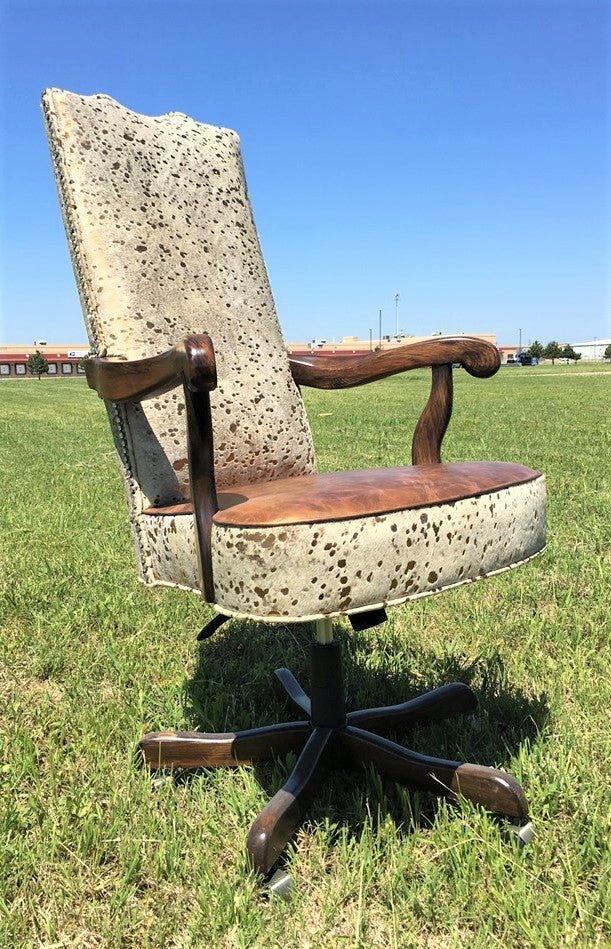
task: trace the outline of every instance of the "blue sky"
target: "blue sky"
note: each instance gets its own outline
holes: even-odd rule
[[[38,99],[44,86],[57,86],[83,93],[106,92],[133,109],[151,114],[181,110],[202,121],[236,128],[241,136],[252,201],[285,336],[292,340],[376,332],[378,307],[383,307],[385,333],[394,330],[394,292],[401,292],[401,328],[409,333],[495,331],[500,342],[514,342],[521,327],[525,338],[576,340],[611,334],[608,291],[609,83],[604,60],[609,56],[609,6],[600,2],[345,2],[154,2],[12,2],[2,6],[2,301],[0,339],[5,342],[34,340],[79,341],[85,338],[42,129]]]

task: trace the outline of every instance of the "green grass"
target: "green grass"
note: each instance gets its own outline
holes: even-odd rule
[[[0,670],[2,756],[0,790],[1,839],[0,946],[465,946],[609,945],[611,803],[610,792],[610,431],[611,373],[583,368],[504,369],[492,380],[478,381],[456,372],[455,413],[445,443],[445,458],[522,461],[548,474],[549,546],[543,557],[510,574],[394,610],[385,627],[357,635],[336,624],[345,645],[349,696],[354,706],[397,701],[456,677],[471,682],[482,701],[476,718],[422,728],[401,738],[415,747],[512,770],[527,790],[538,835],[527,849],[503,840],[495,820],[473,806],[451,806],[366,775],[331,775],[286,861],[297,885],[289,901],[266,901],[247,869],[243,848],[249,824],[288,772],[290,759],[257,770],[215,771],[154,789],[147,775],[133,767],[132,752],[141,732],[163,727],[229,729],[285,719],[286,711],[268,697],[269,676],[276,665],[289,665],[306,678],[307,629],[232,622],[199,649],[194,634],[212,613],[199,598],[186,592],[142,587],[136,581],[121,484],[102,405],[83,384],[32,380],[0,385],[2,504],[2,573],[3,657]],[[322,470],[406,463],[412,428],[428,389],[428,373],[416,372],[359,390],[305,394]]]

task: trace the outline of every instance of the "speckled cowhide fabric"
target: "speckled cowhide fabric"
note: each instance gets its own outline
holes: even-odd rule
[[[100,354],[131,359],[157,355],[192,333],[208,331],[215,346],[219,384],[212,396],[217,483],[220,487],[313,472],[315,465],[311,435],[299,392],[292,378],[247,194],[237,133],[200,123],[180,113],[151,117],[132,112],[105,95],[81,96],[51,88],[44,93],[43,106],[63,212],[90,342]],[[152,580],[152,553],[148,533],[143,533],[140,512],[149,505],[178,502],[189,494],[183,392],[179,389],[137,405],[107,407],[124,470],[143,579]]]
[[[314,619],[326,615],[352,612],[375,606],[385,606],[428,595],[511,568],[535,556],[545,545],[546,521],[546,492],[544,477],[467,499],[388,514],[313,524],[295,524],[270,528],[213,526],[213,565],[218,609],[227,614],[274,620]],[[192,515],[150,516],[145,527],[153,554],[153,570],[157,582],[197,588],[195,527]]]

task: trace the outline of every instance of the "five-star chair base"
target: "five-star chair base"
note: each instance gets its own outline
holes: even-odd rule
[[[452,797],[462,796],[521,825],[528,820],[528,805],[522,789],[510,775],[493,768],[421,755],[381,736],[385,733],[418,723],[429,722],[471,712],[477,702],[470,688],[460,682],[446,685],[399,705],[346,712],[341,670],[340,644],[336,640],[312,643],[311,698],[306,694],[288,668],[275,670],[276,684],[302,719],[296,721],[230,733],[158,732],[145,735],[138,745],[148,769],[193,769],[224,766],[238,766],[297,753],[298,759],[288,779],[255,820],[248,835],[248,850],[255,869],[265,876],[272,869],[304,817],[312,793],[328,768],[356,768],[370,764],[382,775],[417,788]]]

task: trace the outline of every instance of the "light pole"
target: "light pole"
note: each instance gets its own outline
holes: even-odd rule
[[[379,309],[379,350],[381,353],[382,347],[382,309]]]
[[[396,336],[399,337],[399,309],[400,295],[398,291],[394,298],[395,303],[396,319]]]

